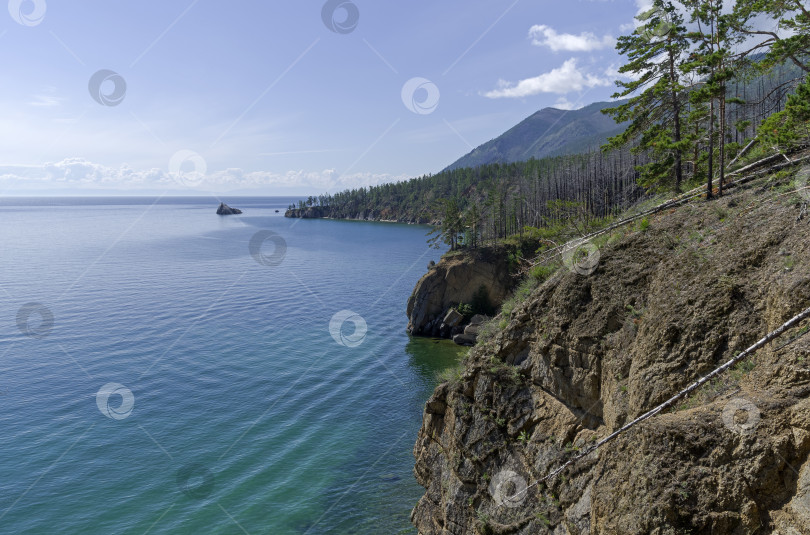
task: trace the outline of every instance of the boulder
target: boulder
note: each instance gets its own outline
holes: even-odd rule
[[[480,333],[481,325],[479,324],[475,325],[473,324],[469,324],[471,325],[467,325],[465,329],[464,327],[463,333],[469,335],[476,336]]]
[[[456,327],[461,324],[464,318],[462,314],[458,312],[455,308],[449,309],[444,317],[443,323],[450,328]]]
[[[229,206],[223,202],[219,206],[217,213],[219,215],[235,215],[242,214],[242,211],[238,209]]]
[[[452,338],[453,342],[459,345],[466,346],[474,346],[476,342],[477,337],[473,335],[463,334],[458,334]]]
[[[469,323],[471,325],[481,325],[485,323],[491,319],[491,318],[485,315],[477,314],[472,317]]]

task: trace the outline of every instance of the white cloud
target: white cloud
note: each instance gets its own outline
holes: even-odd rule
[[[52,107],[59,106],[64,100],[64,98],[54,96],[50,95],[34,95],[33,100],[29,102],[29,105],[37,107]]]
[[[620,73],[618,67],[614,64],[610,64],[604,71],[604,75],[608,78],[612,80],[616,80],[633,81],[641,79],[641,75],[637,73]]]
[[[548,26],[544,25],[534,25],[529,31],[529,35],[532,39],[532,44],[536,46],[545,46],[556,52],[560,51],[579,52],[591,51],[614,46],[615,40],[612,36],[606,35],[600,39],[594,34],[589,32],[585,32],[578,35],[564,33],[560,34]]]
[[[634,30],[641,26],[642,22],[638,20],[638,16],[651,10],[653,6],[652,0],[635,0],[637,10],[636,14],[631,22],[620,25],[620,31],[624,33],[633,31]]]
[[[70,158],[58,162],[41,165],[0,165],[0,191],[6,193],[10,192],[47,193],[51,190],[83,192],[104,191],[136,192],[185,191],[189,193],[215,192],[226,193],[230,191],[249,190],[262,191],[272,194],[278,190],[294,190],[313,194],[405,180],[410,177],[371,173],[356,173],[343,176],[334,169],[318,171],[292,170],[285,172],[259,171],[247,171],[237,168],[230,168],[209,173],[194,187],[189,187],[189,183],[162,169],[134,169],[125,164],[119,167],[110,167],[80,158]]]
[[[486,98],[521,98],[542,93],[555,93],[563,95],[573,91],[580,91],[586,88],[591,88],[599,86],[607,86],[611,85],[611,80],[585,73],[577,67],[576,59],[572,58],[563,63],[561,67],[535,77],[522,80],[514,84],[501,80],[497,89],[484,93]]]
[[[557,109],[564,110],[575,110],[580,109],[585,106],[579,102],[572,102],[564,97],[560,97],[552,107]]]

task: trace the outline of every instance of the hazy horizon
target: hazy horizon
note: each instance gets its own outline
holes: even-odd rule
[[[178,6],[155,2],[69,6],[37,0],[12,0],[0,26],[0,50],[10,83],[0,86],[0,103],[5,121],[1,126],[0,195],[159,195],[165,191],[257,195],[310,195],[400,180],[435,172],[544,107],[571,109],[610,98],[620,58],[614,49],[615,38],[628,30],[645,0],[598,1],[580,0],[575,5],[516,1],[507,5],[486,0],[380,5],[351,0],[310,1],[288,4],[236,6],[193,0]],[[589,17],[570,16],[575,8]]]

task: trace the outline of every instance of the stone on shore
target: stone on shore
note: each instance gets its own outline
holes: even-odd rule
[[[466,334],[458,334],[452,338],[453,342],[459,345],[466,346],[474,346],[477,340],[477,336],[472,335]]]
[[[456,327],[460,325],[464,318],[462,314],[458,312],[455,308],[450,308],[447,312],[442,322],[448,327],[452,328]]]

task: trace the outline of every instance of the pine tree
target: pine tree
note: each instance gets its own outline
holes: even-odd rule
[[[436,226],[428,235],[435,235],[427,242],[432,246],[438,248],[439,240],[450,246],[451,251],[456,250],[459,244],[459,237],[463,234],[464,228],[464,223],[457,199],[453,197],[442,201],[443,207],[442,213],[443,217],[440,225]]]
[[[763,67],[772,67],[787,61],[791,61],[805,72],[810,73],[810,13],[804,0],[754,0],[736,2],[732,23],[739,32],[752,37],[757,36],[764,38],[752,46],[747,52],[766,50],[767,54]],[[772,23],[762,24],[762,16],[778,22],[778,28],[782,29],[781,35],[774,29]]]
[[[464,222],[466,227],[465,238],[465,245],[473,249],[479,247],[480,243],[480,235],[481,231],[480,227],[481,223],[481,212],[477,201],[473,200],[470,205],[464,216]]]
[[[698,29],[688,34],[697,47],[684,67],[685,72],[695,72],[704,77],[703,83],[689,95],[692,102],[697,105],[708,102],[708,151],[707,200],[713,197],[712,188],[715,161],[718,167],[719,181],[718,195],[722,195],[723,184],[725,177],[725,149],[726,125],[727,84],[734,76],[731,47],[738,38],[731,25],[731,16],[722,14],[724,0],[693,0],[686,3],[692,9],[692,22],[697,24]],[[715,160],[715,142],[719,144],[717,160]]]
[[[810,76],[808,76],[804,83],[799,85],[795,93],[789,96],[784,110],[771,116],[760,126],[760,137],[769,145],[775,146],[779,150],[788,151],[799,145],[807,143],[810,139]]]
[[[630,81],[616,81],[616,85],[623,89],[612,96],[620,99],[633,95],[626,103],[602,111],[614,118],[617,123],[629,122],[627,129],[621,134],[610,139],[605,148],[616,148],[629,144],[633,145],[635,152],[650,151],[653,162],[640,167],[640,184],[649,189],[671,184],[675,192],[680,192],[683,176],[683,155],[685,147],[682,133],[684,88],[681,83],[680,64],[688,47],[682,17],[670,0],[655,0],[652,9],[637,18],[644,23],[632,34],[618,38],[617,50],[628,58],[628,63],[620,68],[619,73],[629,75]]]

